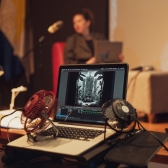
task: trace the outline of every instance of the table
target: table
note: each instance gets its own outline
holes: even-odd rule
[[[156,154],[152,159],[151,162],[162,163],[164,164],[168,164],[168,152],[162,147]],[[166,147],[168,147],[168,142],[166,142]]]
[[[107,152],[111,149],[113,148],[111,147],[106,144],[102,144],[97,147],[87,152],[86,152],[82,155],[77,158],[78,164],[78,165],[80,168],[87,167],[90,162],[92,161],[93,163],[99,161],[98,163],[99,163],[104,160],[103,159]],[[161,163],[166,164],[168,164],[168,152],[163,148],[161,148],[151,160],[151,162]],[[47,155],[49,155],[53,157],[56,158],[60,158],[60,156],[56,156],[51,154],[51,155],[48,153],[42,152],[43,153]],[[20,130],[18,133],[18,129],[17,131],[16,129],[14,134],[19,134],[19,136],[23,133],[24,135],[24,132],[20,132]],[[168,142],[167,142],[165,144],[168,148]],[[5,134],[5,129],[3,129],[1,130],[4,131]],[[26,151],[25,149],[25,153],[27,153]],[[96,154],[100,153],[99,154],[99,155]],[[22,149],[21,152],[23,151]],[[41,155],[41,151],[40,153]],[[72,158],[73,160],[73,157]]]
[[[0,113],[0,121],[1,119],[0,126],[0,143],[2,144],[6,144],[10,141],[12,141],[22,136],[23,135],[27,134],[26,133],[23,128],[22,124],[20,123],[21,111],[18,111],[14,113],[13,112],[15,110],[11,110],[7,109],[9,110],[1,110]],[[10,114],[12,113],[13,113],[13,114],[9,116],[2,118],[2,117],[6,115]]]
[[[11,128],[9,129],[5,128],[1,128],[1,132],[0,141],[1,144],[6,144],[8,143],[8,139],[9,137],[10,141],[14,140],[26,134],[26,132],[22,129],[15,129]],[[101,159],[98,160],[104,159],[103,158],[104,154],[111,148],[105,144],[102,145],[97,147],[93,149],[91,152],[87,152],[83,154],[83,156],[78,158],[79,162],[84,165],[84,164],[89,162],[90,159],[94,159],[96,157],[97,153],[101,153]],[[161,148],[152,159],[151,161],[154,162],[166,164],[168,164],[168,152],[163,148]],[[168,142],[165,142],[166,146],[168,147]],[[6,134],[9,133],[9,136]],[[86,159],[83,159],[84,158]]]
[[[0,128],[1,133],[0,136],[0,142],[3,146],[3,144],[7,144],[9,142],[8,139],[8,137],[10,141],[12,141],[26,134],[26,132],[22,129],[14,129]]]
[[[125,164],[137,167],[146,167],[151,160],[155,155],[156,153],[160,148],[160,143],[156,140],[155,136],[156,137],[161,141],[159,142],[165,143],[168,138],[168,134],[164,133],[154,132],[141,131],[139,133],[124,139],[123,139],[116,144],[106,155],[104,159],[109,164],[114,162],[118,163]],[[167,157],[168,155],[168,150],[167,152]]]

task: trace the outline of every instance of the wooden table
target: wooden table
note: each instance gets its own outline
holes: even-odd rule
[[[9,136],[10,141],[17,139],[17,138],[21,137],[21,136],[26,134],[26,132],[24,130],[20,129],[21,130],[17,129],[8,129],[8,130],[4,128],[1,128],[1,132],[0,141],[1,144],[7,144],[9,142],[8,139]],[[151,160],[151,162],[161,163],[164,164],[168,164],[168,153],[162,146],[159,151],[156,154]],[[168,147],[168,142],[165,143],[166,147]]]
[[[155,158],[152,158],[151,162],[161,163],[166,164],[168,164],[168,151],[166,151],[162,146],[161,148],[156,154],[154,157]],[[166,142],[166,147],[168,147],[168,142]]]
[[[12,141],[26,134],[26,132],[22,129],[11,129],[1,128],[0,131],[0,143],[1,145],[6,144],[10,141]]]
[[[0,143],[1,145],[6,144],[9,142],[14,140],[22,136],[23,135],[27,134],[26,133],[23,129],[23,127],[20,122],[21,111],[20,113],[19,111],[14,113],[13,114],[14,110],[6,109],[8,110],[0,110],[0,125],[1,123],[0,128]],[[7,115],[8,115],[10,116],[5,117],[3,117]],[[10,115],[8,114],[12,114]]]

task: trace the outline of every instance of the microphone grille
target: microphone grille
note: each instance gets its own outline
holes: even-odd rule
[[[52,34],[56,32],[58,30],[63,26],[63,22],[64,21],[60,20],[58,21],[53,24],[48,28],[48,32]]]

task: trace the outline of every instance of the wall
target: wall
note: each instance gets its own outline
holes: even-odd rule
[[[109,39],[117,41],[123,41],[124,44],[123,49],[123,53],[125,57],[125,61],[129,63],[130,68],[135,67],[141,65],[153,65],[157,69],[168,70],[168,24],[167,20],[168,12],[167,8],[168,6],[168,0],[125,0],[109,0],[109,7],[110,11],[109,16]]]

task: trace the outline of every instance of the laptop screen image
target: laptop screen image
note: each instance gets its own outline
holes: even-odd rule
[[[60,121],[77,122],[84,123],[103,124],[101,107],[106,101],[111,100],[116,98],[119,99],[125,99],[126,95],[126,89],[128,68],[128,64],[115,64],[109,63],[111,64],[100,64],[88,65],[84,64],[72,65],[66,65],[60,66],[57,96],[59,102],[59,106],[55,118],[56,121]]]

